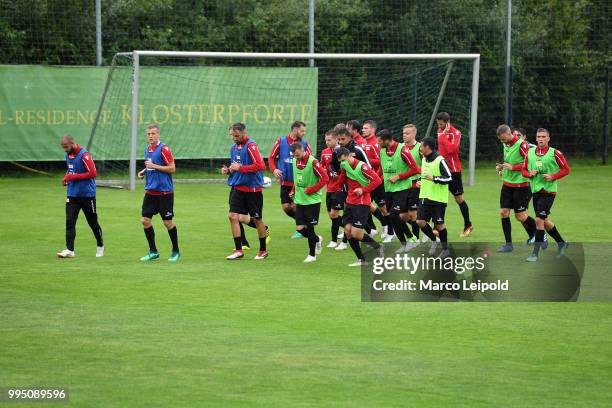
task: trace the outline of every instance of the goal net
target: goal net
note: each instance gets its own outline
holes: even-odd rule
[[[96,161],[101,183],[128,186],[133,189],[136,185],[135,173],[142,168],[146,143],[146,127],[152,123],[159,125],[162,140],[170,146],[177,163],[177,178],[209,182],[218,180],[217,169],[228,160],[231,143],[228,128],[232,123],[243,122],[247,127],[247,134],[258,142],[262,156],[267,157],[275,141],[280,137],[289,133],[291,123],[299,119],[307,124],[306,138],[317,153],[324,148],[324,132],[340,122],[371,119],[377,122],[379,128],[387,128],[400,141],[403,125],[410,123],[417,125],[419,139],[435,133],[435,114],[439,111],[450,112],[453,124],[463,131],[462,157],[470,162],[470,184],[473,177],[479,56],[471,54],[440,55],[346,54],[267,54],[134,51],[130,53],[120,53],[114,56],[88,145]]]

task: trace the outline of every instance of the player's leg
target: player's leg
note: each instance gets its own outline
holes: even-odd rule
[[[454,197],[455,201],[458,205],[460,209],[464,222],[464,227],[462,232],[460,235],[461,237],[465,237],[469,236],[473,229],[472,223],[470,219],[468,203],[464,199],[463,194],[462,173],[460,172],[451,173],[452,180],[449,186],[449,190]]]
[[[420,228],[416,221],[417,219],[418,202],[418,198],[420,190],[419,188],[409,188],[408,219],[404,220],[411,225],[411,231],[415,239],[414,243],[417,243],[419,239],[419,234]]]
[[[90,199],[84,199],[81,206],[89,226],[92,231],[94,236],[96,240],[97,246],[96,257],[102,257],[104,253],[104,249],[103,238],[102,230],[99,224],[98,219],[96,199],[94,197]]]
[[[431,227],[428,223],[431,218],[431,212],[429,208],[431,206],[420,203],[418,207],[417,214],[417,224],[421,230],[432,242],[436,242],[436,236],[435,236]]]
[[[148,261],[158,259],[159,255],[157,248],[156,248],[154,228],[152,224],[152,217],[159,212],[159,202],[158,200],[159,196],[156,196],[145,194],[143,201],[141,213],[141,222],[144,229],[144,233],[148,243],[149,249],[148,254],[140,258],[141,261]]]
[[[269,236],[269,228],[265,224],[263,220],[263,192],[259,191],[260,192],[247,193],[248,205],[248,215],[249,219],[247,225],[253,224],[257,230],[259,242],[259,249],[258,254],[253,258],[259,261],[268,257],[267,247]]]
[[[536,216],[535,220],[536,224],[536,229],[534,247],[532,254],[526,260],[530,262],[534,262],[538,260],[539,253],[540,249],[545,247],[544,246],[545,222],[547,218],[551,204],[547,198],[547,195],[540,193],[533,194],[533,203]]]
[[[74,249],[74,245],[76,234],[76,224],[80,210],[80,206],[77,198],[73,197],[68,197],[65,206],[65,234],[66,248],[55,255],[60,258],[71,258],[75,256]]]
[[[535,239],[535,233],[536,229],[535,220],[527,214],[530,197],[531,199],[531,192],[530,187],[516,187],[514,193],[514,207],[515,217],[523,226],[528,236],[527,243],[528,244],[532,243]]]
[[[337,203],[337,199],[335,197],[337,193],[335,192],[326,192],[326,206],[327,212],[331,222],[331,238],[327,248],[334,248],[338,246],[337,242],[338,238],[338,234],[340,229],[341,221],[339,215],[339,203]]]
[[[544,221],[544,227],[547,234],[554,238],[558,245],[558,257],[562,256],[565,254],[568,244],[563,238],[559,232],[555,224],[547,217]],[[548,215],[550,214],[550,210],[553,204],[555,196],[549,195],[547,198],[549,205]]]
[[[234,246],[234,251],[225,258],[228,260],[234,260],[242,258],[244,255],[242,248],[242,240],[240,228],[240,220],[241,218],[246,221],[250,221],[248,215],[248,209],[246,205],[244,194],[247,194],[239,190],[234,190],[233,194],[231,194],[230,203],[230,209],[228,214],[228,218],[230,225],[230,230],[233,238]]]
[[[446,258],[449,254],[448,245],[448,235],[447,230],[444,223],[444,218],[445,214],[446,206],[442,205],[434,205],[432,209],[433,211],[432,216],[432,220],[434,224],[434,228],[438,231],[438,237],[441,243],[442,251],[438,256],[442,258]]]
[[[497,250],[498,253],[508,253],[513,251],[511,223],[510,216],[510,209],[514,207],[514,196],[513,192],[514,188],[509,187],[503,184],[500,193],[500,210],[501,224],[505,242],[506,243]]]
[[[168,259],[168,261],[175,262],[179,260],[180,256],[178,241],[178,234],[177,227],[173,221],[174,211],[173,213],[174,194],[160,196],[160,215],[167,230],[171,241],[172,247],[171,255]]]

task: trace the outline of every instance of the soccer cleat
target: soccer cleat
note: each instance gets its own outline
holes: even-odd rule
[[[450,251],[447,249],[443,249],[439,255],[438,254],[438,258],[444,259],[450,256]]]
[[[266,251],[259,251],[257,255],[253,258],[256,260],[260,260],[264,259],[268,257],[268,252]]]
[[[266,232],[265,236],[266,240],[266,245],[269,245],[271,238],[269,226],[266,225]]]
[[[497,253],[508,253],[513,251],[513,244],[511,243],[507,243],[496,250]]]
[[[535,233],[533,236],[529,237],[527,241],[526,240],[526,245],[531,246],[535,243]]]
[[[534,262],[538,261],[538,255],[534,254],[533,252],[527,259],[526,257],[526,261],[529,262]]]
[[[463,231],[460,235],[460,237],[467,237],[470,235],[474,228],[472,224],[468,225],[470,226],[465,227]]]
[[[330,241],[328,245],[327,244],[327,248],[334,248],[338,247],[338,243],[334,241]]]
[[[149,251],[146,255],[140,258],[140,261],[146,262],[147,261],[157,260],[159,257],[159,253],[157,252],[153,252]]]
[[[75,256],[75,252],[67,249],[65,249],[60,252],[57,252],[56,255],[59,258],[74,258]]]
[[[314,256],[308,255],[304,260],[303,262],[305,263],[309,263],[317,261],[316,260],[316,256]]]
[[[303,238],[303,235],[297,231],[295,231],[291,238],[292,239],[296,239]]]
[[[440,241],[438,240],[440,239],[436,239],[436,241],[432,241],[432,243],[430,249],[428,253],[431,257],[432,256],[434,255],[438,245]]]
[[[315,245],[315,253],[316,255],[320,255],[322,251],[322,247],[323,237],[319,235],[318,236],[318,241]]]
[[[250,246],[245,244],[243,244],[241,248],[242,248],[243,252],[245,250],[250,250]]]
[[[421,243],[425,243],[429,241],[430,240],[428,236],[426,234],[423,234],[422,238],[421,236]]]
[[[177,262],[180,258],[180,254],[177,250],[177,252],[172,252],[171,256],[168,259],[169,262]]]
[[[342,240],[344,236],[344,232],[340,232],[337,237],[339,240]]]
[[[399,254],[407,252],[409,250],[406,248],[408,245],[408,243],[404,244],[400,244],[400,247],[393,253]]]
[[[350,267],[360,267],[368,264],[367,263],[365,260],[357,259],[356,261],[348,265]]]
[[[392,241],[395,237],[395,235],[386,235],[382,242],[384,243],[388,243],[392,242]]]
[[[411,245],[410,249],[413,249],[419,246],[421,243],[418,238],[413,235],[408,241],[409,245],[410,243]]]
[[[347,248],[347,244],[343,242],[341,242],[338,246],[334,248],[336,251],[340,251],[348,249]]]
[[[383,226],[382,229],[380,236],[383,241],[388,235],[388,226]]]
[[[373,240],[376,236],[378,232],[376,229],[371,229],[371,230],[368,234]]]
[[[244,257],[244,254],[242,250],[234,250],[231,254],[226,257],[227,260],[235,260]]]
[[[569,243],[565,242],[561,242],[559,243],[558,244],[558,252],[556,258],[560,258],[564,256],[569,245]]]
[[[96,252],[96,257],[103,257],[104,253],[104,246],[98,246]]]

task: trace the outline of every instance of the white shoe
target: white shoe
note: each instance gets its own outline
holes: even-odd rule
[[[344,236],[344,232],[340,232],[337,237],[339,239],[337,240],[342,240]]]
[[[319,235],[318,237],[319,239],[317,243],[316,244],[315,249],[315,253],[316,255],[320,255],[322,251],[322,247],[323,237]]]
[[[308,255],[304,260],[303,262],[305,263],[309,263],[317,261],[316,260],[316,256],[312,256]]]
[[[359,267],[365,265],[367,265],[367,262],[359,259],[356,260],[356,261],[348,265],[350,267]]]
[[[65,249],[60,252],[56,253],[57,257],[60,258],[73,258],[75,257],[75,253],[76,252]]]
[[[338,251],[346,250],[347,248],[347,244],[343,242],[341,242],[336,248],[335,246],[335,250]]]
[[[395,237],[395,235],[386,235],[382,242],[384,243],[388,243],[392,242],[392,241]]]
[[[440,241],[438,240],[440,239],[436,239],[436,241],[433,241],[431,245],[431,247],[429,251],[429,255],[432,256],[434,255],[438,245]]]
[[[376,229],[372,229],[368,235],[373,239],[375,238],[378,232]]]
[[[426,234],[423,234],[421,238],[421,243],[425,243],[431,240],[429,238]]]
[[[233,260],[238,259],[244,257],[244,254],[242,250],[234,250],[231,254],[226,257],[227,260]]]
[[[400,245],[400,247],[395,251],[394,252],[394,253],[399,254],[407,252],[407,248],[406,250],[407,243],[405,247],[405,245]]]
[[[384,239],[388,234],[388,226],[383,226],[382,229],[380,236],[381,234],[381,239]]]
[[[103,257],[104,253],[104,246],[99,246],[101,247],[97,247],[96,253],[96,257]]]
[[[334,248],[338,247],[338,243],[334,241],[330,241],[328,245],[327,244],[327,248]]]

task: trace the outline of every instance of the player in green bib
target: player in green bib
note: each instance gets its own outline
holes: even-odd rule
[[[513,248],[510,217],[510,210],[513,209],[517,220],[522,223],[528,235],[527,244],[535,241],[536,222],[527,214],[528,204],[532,194],[529,184],[529,179],[522,175],[523,164],[529,150],[528,144],[517,135],[513,134],[510,127],[506,125],[500,125],[497,130],[497,136],[503,146],[504,158],[503,163],[496,164],[496,171],[501,175],[503,184],[500,194],[500,211],[502,228],[506,243],[496,251],[502,253],[512,252]]]
[[[432,245],[428,255],[434,255],[437,247],[437,239],[429,223],[430,219],[438,232],[439,240],[442,246],[442,251],[438,256],[442,258],[449,256],[449,252],[447,242],[447,232],[444,222],[444,217],[446,208],[448,201],[448,186],[452,179],[450,170],[446,162],[436,149],[436,143],[435,139],[427,137],[421,141],[424,156],[421,167],[421,175],[419,200],[419,205],[417,215],[417,222],[422,231],[426,235],[432,240]]]
[[[409,190],[412,185],[412,179],[415,175],[420,174],[420,169],[411,153],[410,148],[394,140],[390,132],[386,129],[383,129],[377,133],[380,140],[381,151],[380,156],[380,162],[384,180],[384,190],[386,193],[386,200],[387,208],[390,212],[393,225],[393,229],[400,243],[400,247],[395,253],[401,253],[406,252],[413,248],[415,239],[411,231],[406,223],[409,218]]]
[[[404,143],[408,148],[411,154],[419,168],[418,173],[410,178],[412,183],[410,188],[408,191],[408,217],[406,220],[402,215],[402,219],[410,224],[412,228],[412,233],[415,238],[414,246],[419,245],[419,233],[420,229],[416,221],[417,219],[417,214],[420,189],[418,185],[421,175],[421,167],[423,154],[421,148],[421,143],[416,140],[418,128],[413,124],[408,124],[403,127],[402,135]],[[424,234],[423,239],[427,238]]]
[[[549,146],[550,134],[547,129],[539,128],[536,137],[537,147],[530,149],[523,165],[522,175],[530,180],[530,184],[533,195],[533,203],[536,216],[536,228],[535,243],[533,252],[526,260],[530,262],[538,261],[539,251],[543,244],[545,231],[558,242],[558,258],[564,255],[568,245],[563,239],[556,227],[548,218],[552,206],[557,193],[557,181],[570,173],[570,169],[564,156],[560,151]]]
[[[291,192],[296,208],[295,218],[296,226],[296,231],[308,239],[309,255],[305,258],[304,262],[308,263],[316,261],[316,255],[321,254],[322,242],[322,237],[315,234],[315,227],[318,223],[322,194],[321,190],[329,180],[325,170],[317,160],[308,152],[307,152],[301,142],[295,142],[290,147],[293,158],[293,169],[294,187]]]

